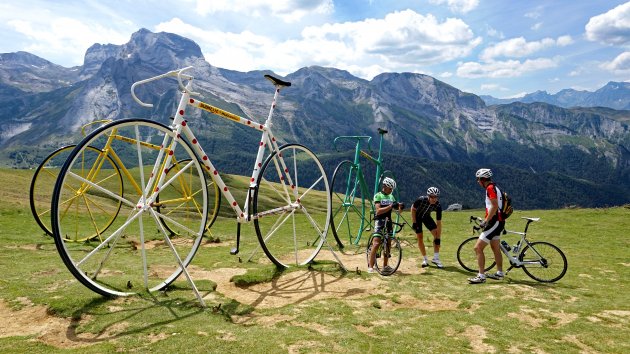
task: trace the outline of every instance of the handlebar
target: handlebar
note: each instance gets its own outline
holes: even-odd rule
[[[188,93],[191,95],[199,95],[199,93],[190,91],[187,89],[182,80],[182,78],[186,80],[193,80],[194,76],[183,74],[183,72],[191,69],[194,67],[190,66],[184,68],[167,72],[163,74],[159,75],[146,79],[135,82],[131,87],[131,93],[134,100],[143,107],[152,108],[153,104],[143,102],[136,96],[135,91],[136,87],[153,81],[168,77],[176,77],[180,88],[184,92],[189,91]]]
[[[338,150],[336,145],[338,140],[346,139],[351,140],[356,140],[357,144],[362,140],[366,140],[367,142],[368,150],[372,151],[371,150],[370,146],[370,142],[372,138],[371,136],[339,136],[334,139],[333,144],[333,146],[337,152]]]

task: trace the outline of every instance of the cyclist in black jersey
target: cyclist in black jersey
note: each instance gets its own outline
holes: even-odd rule
[[[412,227],[416,233],[418,242],[418,246],[423,257],[422,266],[423,268],[428,266],[428,260],[424,243],[422,225],[424,224],[433,236],[434,256],[432,261],[439,269],[444,268],[439,258],[441,231],[442,208],[439,202],[439,196],[440,192],[437,187],[430,187],[427,191],[427,195],[418,197],[414,202],[411,208]],[[433,210],[436,214],[436,221],[430,216]]]

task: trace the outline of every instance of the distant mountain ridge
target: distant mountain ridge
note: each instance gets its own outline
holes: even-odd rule
[[[283,91],[274,118],[274,132],[282,141],[303,143],[316,151],[329,172],[343,158],[351,157],[348,150],[335,152],[331,142],[338,135],[376,135],[377,127],[389,130],[383,149],[388,155],[386,167],[395,170],[406,189],[404,197],[409,201],[430,184],[443,188],[443,199],[478,207],[480,191],[473,178],[475,169],[482,166],[495,168],[497,177],[514,194],[520,208],[548,208],[574,204],[586,206],[619,205],[630,201],[630,112],[605,108],[566,108],[544,103],[516,103],[487,106],[480,97],[457,89],[430,76],[410,73],[384,73],[369,81],[355,77],[346,71],[314,66],[300,69],[284,77],[293,84]],[[195,89],[202,93],[202,100],[260,122],[266,119],[274,89],[263,77],[268,71],[239,72],[215,67],[205,61],[198,45],[189,39],[171,33],[155,33],[142,29],[132,35],[128,43],[121,45],[94,45],[87,50],[83,66],[67,69],[30,55],[8,56],[2,53],[0,84],[0,164],[17,167],[32,167],[56,147],[79,141],[81,125],[99,119],[119,119],[125,117],[144,117],[167,123],[176,108],[177,87],[173,80],[162,80],[143,86],[138,93],[144,100],[154,103],[154,109],[141,108],[130,98],[131,83],[177,68],[194,65]],[[200,111],[190,110],[189,120],[198,132],[200,141],[222,170],[231,173],[248,173],[255,144],[244,146],[243,141],[257,141],[257,133]],[[241,158],[233,158],[236,150]]]
[[[516,102],[529,103],[539,102],[551,104],[561,107],[567,108],[574,107],[606,107],[621,110],[630,110],[630,82],[615,82],[611,81],[599,89],[593,92],[585,91],[579,91],[571,89],[564,89],[555,94],[550,94],[545,91],[537,91],[518,98],[500,99],[485,95],[480,96],[488,105],[503,104],[507,104]]]

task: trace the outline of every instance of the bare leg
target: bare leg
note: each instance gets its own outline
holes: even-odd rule
[[[485,264],[485,260],[484,249],[487,245],[488,244],[480,239],[478,239],[474,248],[477,256],[478,265],[479,269],[479,274],[484,274]]]
[[[440,250],[440,244],[435,242],[435,240],[439,240],[440,239],[440,235],[437,234],[437,229],[433,229],[435,230],[431,230],[432,236],[433,234],[434,244],[434,252],[435,254],[439,254]]]
[[[426,251],[423,238],[423,233],[417,233],[416,235],[419,249],[424,259],[425,257],[426,259]]]
[[[375,263],[376,255],[376,253],[381,241],[380,237],[374,237],[372,243],[372,247],[370,251],[368,266],[368,268],[373,268]]]
[[[495,261],[497,266],[497,270],[502,273],[503,271],[503,260],[500,248],[500,240],[498,239],[492,239],[490,244],[493,252],[494,253]]]

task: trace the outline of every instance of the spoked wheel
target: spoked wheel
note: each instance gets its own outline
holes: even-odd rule
[[[567,260],[564,254],[559,248],[552,244],[547,242],[533,242],[524,248],[519,256],[519,260],[524,262],[523,267],[524,272],[531,278],[540,282],[554,282],[560,279],[565,275],[568,268]]]
[[[41,228],[48,234],[52,236],[53,234],[50,220],[51,202],[55,184],[61,168],[76,145],[70,145],[61,148],[48,155],[38,167],[31,182],[30,191],[30,202],[31,210],[36,221]],[[96,237],[110,226],[114,221],[118,214],[121,205],[120,201],[117,205],[112,205],[107,209],[106,214],[93,225],[94,229],[92,233],[88,233],[80,236],[67,238],[67,241],[74,242],[82,242]],[[116,190],[122,193],[123,185],[122,176],[119,169],[114,161],[110,157],[105,157],[102,163],[111,174],[102,176],[100,183],[108,185],[110,189]],[[84,153],[78,156],[79,164],[85,165],[85,158],[88,156],[101,153],[101,151],[93,147],[87,146],[88,154]],[[67,209],[66,215],[82,212],[78,209]],[[74,202],[78,196],[72,196]],[[66,188],[73,188],[69,184]]]
[[[185,217],[196,217],[204,210],[197,203],[196,195],[204,191],[198,184],[199,180],[195,174],[197,172],[190,168],[185,171],[181,171],[192,160],[186,159],[171,164],[166,175],[167,179],[173,176],[178,175],[175,181],[167,186],[158,197],[158,211],[167,216],[179,213]],[[208,176],[206,175],[208,196],[208,211],[207,224],[204,232],[208,232],[218,215],[221,199],[221,195],[218,185]],[[170,232],[171,236],[176,235],[176,231],[170,227],[169,223],[166,219],[162,219],[165,229]]]
[[[376,255],[374,267],[378,273],[384,276],[388,276],[394,274],[399,267],[402,259],[402,250],[400,242],[397,238],[389,238],[389,245],[385,244],[388,242],[382,240],[378,247]],[[366,253],[368,260],[369,265],[369,258],[373,245],[372,243],[373,237],[371,237]]]
[[[472,237],[463,241],[458,248],[457,253],[457,259],[460,265],[466,270],[472,272],[478,272],[479,268],[476,253],[474,247],[479,237]],[[486,256],[486,267],[484,270],[484,272],[488,271],[494,267],[496,263],[493,259]],[[484,251],[490,248],[489,246],[484,249]]]
[[[336,168],[333,174],[331,185],[332,197],[332,231],[336,241],[341,249],[349,245],[357,245],[364,231],[370,227],[369,214],[371,211],[371,202],[368,196],[364,195],[364,191],[360,181],[358,168],[351,161],[347,160],[341,162]]]
[[[207,196],[205,174],[190,145],[181,140],[174,141],[174,133],[167,126],[147,120],[131,119],[118,121],[97,129],[77,145],[60,171],[52,197],[52,228],[57,249],[65,265],[82,284],[101,295],[110,296],[123,296],[133,294],[143,289],[153,291],[165,288],[181,275],[199,247],[206,224]],[[180,168],[183,174],[202,190],[192,196],[200,211],[187,209],[165,215],[157,210],[158,193],[160,203],[167,203],[172,199],[185,198],[169,185],[177,182],[178,176],[166,176],[167,156],[178,161],[190,160]],[[115,180],[115,171],[109,159],[116,161],[125,178],[124,191]],[[107,230],[103,231],[94,226],[109,218],[118,207],[121,211]],[[97,231],[97,238],[81,243],[67,241],[85,238]],[[178,237],[171,238],[161,220],[165,220]],[[156,180],[160,177],[165,184],[158,188]]]
[[[280,147],[278,151],[270,155],[263,164],[258,178],[253,200],[254,222],[259,242],[267,257],[279,267],[286,267],[306,264],[313,260],[323,245],[330,223],[330,193],[327,179],[323,168],[315,154],[300,144],[288,144]]]

